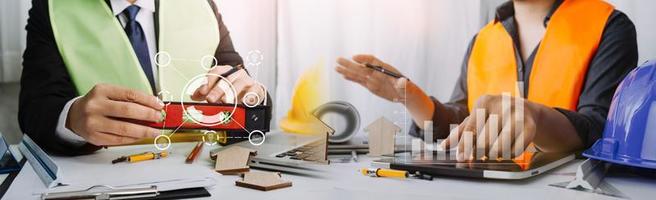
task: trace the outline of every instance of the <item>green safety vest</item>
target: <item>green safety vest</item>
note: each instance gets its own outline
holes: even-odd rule
[[[57,46],[78,93],[83,96],[97,84],[104,83],[116,85],[141,91],[150,94],[152,90],[127,37],[121,25],[112,12],[105,0],[49,0],[49,13],[53,31]],[[161,93],[169,93],[163,96],[165,101],[190,101],[189,95],[185,95],[184,88],[192,78],[202,76],[207,72],[207,66],[203,67],[201,62],[207,61],[211,62],[220,40],[218,23],[214,12],[208,0],[160,0],[156,3],[158,30],[158,53],[165,56],[158,56],[157,64],[158,70],[159,85],[154,87],[159,89]]]

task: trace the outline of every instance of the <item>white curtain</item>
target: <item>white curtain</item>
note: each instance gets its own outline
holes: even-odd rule
[[[252,76],[263,84],[266,88],[271,96],[276,97],[277,71],[276,67],[277,57],[277,0],[215,0],[223,17],[223,20],[230,32],[235,48],[243,58],[247,68]],[[271,123],[275,125],[278,121],[274,118]],[[278,108],[274,106],[274,112],[277,112]]]
[[[656,9],[656,1],[650,0],[610,0],[610,2],[615,5],[617,9],[627,14],[636,26],[639,52],[640,58],[638,64],[641,64],[650,59],[656,59],[656,19],[656,12],[653,11]]]
[[[27,12],[31,5],[31,1],[27,0],[4,0],[0,2],[0,83],[9,82],[15,82],[19,80],[21,68],[22,52],[25,47],[25,43],[26,33],[24,29],[27,18]]]
[[[384,116],[405,128],[410,119],[402,106],[376,97],[358,85],[344,80],[333,70],[336,58],[340,56],[347,57],[360,53],[374,54],[384,61],[396,66],[402,73],[440,100],[447,100],[459,75],[462,60],[470,39],[493,15],[491,11],[500,1],[476,0],[453,1],[449,0],[301,0],[280,0],[278,8],[278,27],[279,33],[278,58],[278,80],[276,105],[279,111],[286,111],[290,105],[290,98],[296,80],[303,70],[318,63],[323,64],[328,75],[330,87],[330,100],[344,100],[353,104],[359,109],[363,127],[381,116]],[[276,112],[277,117],[285,116],[286,112]]]
[[[216,0],[224,21],[229,30],[236,49],[243,58],[250,73],[268,89],[270,94],[275,95],[276,75],[276,64],[277,56],[276,52],[277,38],[277,9],[277,0]]]

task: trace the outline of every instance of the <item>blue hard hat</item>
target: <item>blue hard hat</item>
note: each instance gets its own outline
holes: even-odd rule
[[[590,158],[628,166],[656,169],[656,61],[650,61],[635,69],[624,79],[615,92],[603,133],[603,137],[597,141],[592,147],[584,152],[583,155]]]

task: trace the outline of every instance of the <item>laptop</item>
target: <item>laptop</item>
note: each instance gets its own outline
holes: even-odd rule
[[[267,169],[272,170],[296,173],[305,173],[319,170],[319,166],[329,164],[327,157],[327,136],[309,136],[286,133],[279,131],[275,131],[265,135],[265,142],[256,146],[247,141],[235,144],[235,145],[257,150],[257,155],[251,158],[249,166],[253,168]]]
[[[539,175],[575,159],[575,154],[571,153],[547,153],[539,152],[533,153],[532,157],[526,162],[521,162],[510,160],[477,160],[469,162],[460,162],[455,159],[454,152],[442,151],[433,151],[432,157],[425,154],[408,152],[395,154],[393,158],[384,158],[379,160],[375,160],[372,164],[373,167],[386,168],[409,171],[411,173],[417,172],[434,176],[448,176],[489,179],[498,179],[513,180],[524,179]]]
[[[278,171],[301,174],[309,174],[314,172],[321,171],[322,166],[329,164],[327,156],[327,143],[328,133],[322,136],[316,135],[303,135],[287,133],[280,131],[271,131],[263,138],[248,140],[233,144],[230,146],[238,146],[251,149],[256,150],[257,154],[250,159],[249,164],[250,168],[255,168]],[[218,148],[211,151],[211,154],[222,150],[226,148]]]

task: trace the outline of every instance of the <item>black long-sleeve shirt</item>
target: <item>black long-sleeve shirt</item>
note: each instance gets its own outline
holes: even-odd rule
[[[614,92],[619,83],[631,70],[637,66],[638,54],[635,26],[625,14],[619,11],[615,10],[608,19],[599,45],[596,54],[591,60],[579,100],[576,112],[558,108],[554,108],[566,116],[575,128],[579,137],[586,147],[590,146],[601,136]],[[469,114],[468,107],[467,74],[468,62],[476,37],[474,37],[470,43],[461,68],[461,73],[449,102],[442,104],[432,97],[435,107],[433,118],[434,139],[445,138],[449,135],[449,124],[460,124]],[[519,45],[519,37],[514,17],[514,12],[512,0],[498,7],[496,11],[496,20],[500,21],[513,39],[516,49]],[[523,76],[525,80],[529,80],[534,58],[539,45],[533,51],[525,63],[521,63],[525,68]],[[545,28],[554,11],[562,4],[562,0],[557,0],[544,20]],[[410,131],[410,135],[423,138],[423,130],[414,124]],[[534,91],[527,91],[530,83],[526,81],[524,86],[526,94]],[[522,58],[517,58],[518,62],[522,62]]]
[[[23,56],[23,70],[21,80],[21,89],[19,97],[19,124],[22,131],[30,136],[37,143],[48,152],[65,155],[73,155],[86,154],[96,150],[100,147],[88,144],[80,146],[71,143],[59,137],[56,131],[59,115],[67,102],[79,95],[76,90],[56,45],[49,17],[48,0],[33,0],[26,28],[27,32],[27,47]],[[219,24],[219,30],[221,34],[220,43],[215,54],[219,65],[230,65],[234,66],[243,63],[242,59],[233,46],[229,32],[215,6],[212,1],[208,1],[214,10]]]

